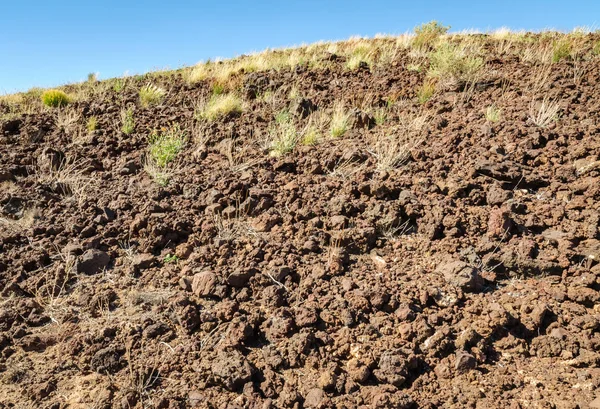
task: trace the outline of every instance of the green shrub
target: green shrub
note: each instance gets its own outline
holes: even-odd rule
[[[186,140],[185,133],[181,131],[179,125],[173,125],[168,129],[162,129],[160,132],[156,131],[152,132],[148,139],[150,157],[159,167],[163,168],[176,157],[177,154],[182,150]]]
[[[593,49],[592,48],[592,53],[595,55],[600,55],[600,41],[599,41],[595,43]]]
[[[58,90],[53,89],[51,90],[44,91],[41,97],[43,104],[49,107],[59,107],[66,106],[71,100],[69,96],[65,92]]]
[[[555,63],[559,62],[564,59],[570,58],[572,51],[572,47],[571,43],[568,38],[563,38],[553,43],[552,54],[552,62]]]
[[[413,45],[418,48],[428,48],[433,46],[440,36],[444,34],[449,30],[450,26],[443,26],[436,21],[431,21],[431,22],[422,24],[422,25],[415,27],[414,32],[415,32],[415,36],[413,40]]]

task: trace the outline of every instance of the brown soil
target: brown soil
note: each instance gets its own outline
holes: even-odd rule
[[[27,114],[1,124],[0,147],[0,327],[0,408],[290,408],[598,408],[600,383],[600,67],[597,59],[551,64],[547,82],[535,81],[541,68],[514,56],[493,54],[490,45],[484,80],[476,84],[470,101],[461,90],[440,90],[423,106],[416,101],[416,90],[425,74],[406,68],[411,58],[405,54],[386,68],[347,70],[340,58],[321,70],[296,69],[240,75],[247,109],[241,114],[211,122],[194,120],[194,102],[210,93],[210,84],[187,85],[180,74],[132,78],[119,94],[112,90],[69,106],[83,118],[98,117],[99,129],[74,141],[72,133],[55,125],[56,109]],[[278,110],[288,105],[287,96],[293,85],[310,104],[290,104],[298,125],[303,122],[301,105],[328,112],[337,100],[353,111],[353,126],[343,137],[311,146],[298,145],[292,153],[278,158],[269,155],[261,144]],[[209,136],[206,145],[191,140],[178,156],[169,186],[161,187],[143,170],[149,132],[175,122]],[[429,117],[402,167],[379,171],[370,142],[377,133],[400,129],[401,118],[424,114]],[[536,127],[527,117],[532,99],[544,96],[560,102],[560,119],[545,128]],[[163,104],[142,109],[136,91],[150,80],[168,90]],[[364,107],[382,105],[391,97],[397,101],[385,125],[376,126]],[[120,132],[120,110],[133,105],[137,130],[129,136]],[[245,166],[228,162],[223,145],[232,138]],[[503,110],[501,121],[487,123],[483,110],[494,102]],[[256,93],[273,92],[275,104],[254,97]],[[67,181],[51,176],[66,169],[70,165]]]

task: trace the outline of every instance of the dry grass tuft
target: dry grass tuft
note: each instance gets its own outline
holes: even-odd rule
[[[330,122],[330,135],[334,138],[338,138],[342,136],[346,133],[349,128],[350,122],[350,113],[346,111],[342,102],[338,102],[334,104],[332,115]]]
[[[551,100],[545,96],[541,102],[537,102],[534,100],[532,100],[529,106],[529,118],[533,124],[541,128],[545,128],[553,122],[558,120],[558,115],[560,110],[560,106],[556,100]]]
[[[160,103],[163,99],[166,93],[164,89],[152,84],[148,84],[140,89],[139,94],[140,101],[143,107],[146,107]]]
[[[94,179],[86,175],[86,169],[88,165],[88,161],[68,161],[64,160],[57,168],[50,167],[42,169],[37,167],[35,173],[38,183],[49,185],[52,190],[66,197],[74,198],[80,208],[84,201],[88,198],[88,194],[92,188],[94,183]]]
[[[479,75],[484,64],[483,58],[474,57],[468,53],[464,46],[455,45],[448,43],[444,43],[437,48],[430,56],[431,65],[427,75],[446,83],[453,83],[462,84],[472,82],[478,79]]]
[[[196,117],[212,121],[225,116],[239,114],[243,113],[243,107],[242,100],[236,95],[232,93],[226,93],[228,94],[213,95],[207,102],[199,104],[196,111]]]

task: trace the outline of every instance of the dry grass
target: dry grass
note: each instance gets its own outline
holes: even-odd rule
[[[429,77],[436,78],[443,83],[451,83],[462,84],[472,82],[477,80],[483,67],[484,63],[483,59],[478,57],[472,56],[464,45],[456,45],[448,43],[444,43],[437,48],[430,56],[431,65],[428,74]]]
[[[270,131],[271,138],[270,149],[270,154],[273,156],[282,156],[293,151],[295,147],[300,139],[300,137],[295,125],[290,119],[279,121]]]
[[[24,210],[16,219],[4,217],[0,217],[0,229],[3,233],[14,234],[18,234],[23,232],[27,230],[32,227],[35,221],[39,216],[39,210],[35,208]],[[4,234],[0,234],[1,237]]]
[[[377,169],[382,170],[392,170],[405,164],[410,157],[411,151],[423,142],[424,138],[422,131],[428,123],[430,119],[427,115],[418,115],[410,117],[400,117],[399,124],[395,129],[388,133],[381,131],[375,134],[370,142],[369,153],[377,160]]]
[[[417,101],[421,104],[425,103],[431,99],[435,92],[435,82],[427,80],[416,90]]]
[[[35,175],[38,183],[49,185],[54,191],[66,197],[73,198],[80,208],[84,201],[88,198],[88,194],[93,187],[94,179],[86,175],[86,168],[89,162],[84,160],[80,161],[68,161],[64,160],[57,168],[50,167],[43,169],[37,167],[35,170]]]
[[[55,117],[55,123],[58,129],[59,129],[67,134],[71,134],[76,128],[81,118],[80,114],[74,110],[70,109],[64,109],[56,112]]]
[[[143,107],[147,107],[153,105],[159,104],[163,99],[166,93],[164,89],[157,86],[149,83],[143,87],[139,90],[139,96],[140,102]]]
[[[333,110],[330,121],[330,135],[334,138],[338,138],[342,136],[346,133],[349,128],[350,122],[350,115],[344,107],[343,103],[337,101],[334,105]]]
[[[144,157],[143,165],[144,171],[159,185],[163,187],[167,186],[175,173],[174,169],[160,166],[149,156]]]
[[[238,139],[231,138],[227,138],[218,145],[218,150],[227,160],[229,168],[232,172],[242,172],[254,166],[259,163],[259,159],[251,160],[248,157],[248,152],[249,148],[248,145],[239,143]]]
[[[52,322],[59,325],[67,321],[71,317],[70,308],[67,303],[67,287],[70,280],[76,276],[76,256],[69,253],[58,253],[59,263],[55,263],[47,268],[43,269],[35,284],[34,297],[36,301],[42,308],[45,314],[50,318]]]
[[[212,121],[225,116],[239,114],[243,112],[243,107],[242,100],[236,95],[232,93],[226,93],[228,94],[214,95],[206,102],[200,102],[196,110],[196,117]]]
[[[400,166],[406,162],[410,155],[409,145],[403,142],[397,134],[389,135],[382,133],[378,133],[369,151],[373,155],[377,161],[377,169],[382,170],[391,170]]]
[[[558,115],[560,110],[560,106],[556,100],[552,100],[545,96],[541,102],[532,100],[529,106],[529,118],[533,124],[541,128],[545,128],[553,122],[558,120]]]

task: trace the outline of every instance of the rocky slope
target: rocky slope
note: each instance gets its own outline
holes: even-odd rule
[[[375,49],[388,43],[400,48],[392,60],[384,64],[362,62],[350,70],[344,52],[317,51],[323,65],[298,64],[276,70],[235,73],[225,89],[242,97],[243,111],[209,120],[198,114],[197,102],[221,91],[210,78],[192,83],[186,70],[65,87],[66,93],[83,95],[64,108],[44,108],[26,100],[1,102],[0,174],[0,408],[288,408],[532,408],[600,408],[600,137],[600,64],[592,51],[598,35],[580,36],[581,58],[567,57],[554,63],[531,58],[532,47],[554,41],[541,34],[510,40],[484,36],[448,39],[477,44],[485,65],[476,80],[469,83],[437,81],[433,97],[419,103],[421,86],[428,81],[429,54],[400,47],[395,39],[372,40]],[[186,146],[168,166],[168,181],[152,179],[148,163],[148,135],[174,125],[186,135]],[[321,136],[314,145],[298,143],[289,154],[272,155],[270,143],[282,111],[299,131],[314,118]],[[340,137],[329,137],[328,121],[337,102],[344,107],[349,129]],[[160,103],[142,106],[138,90],[149,82],[167,91]],[[128,135],[122,131],[121,110],[132,111],[136,129]],[[555,102],[557,111],[548,122],[537,116]],[[85,129],[91,116],[97,119],[96,129]]]

